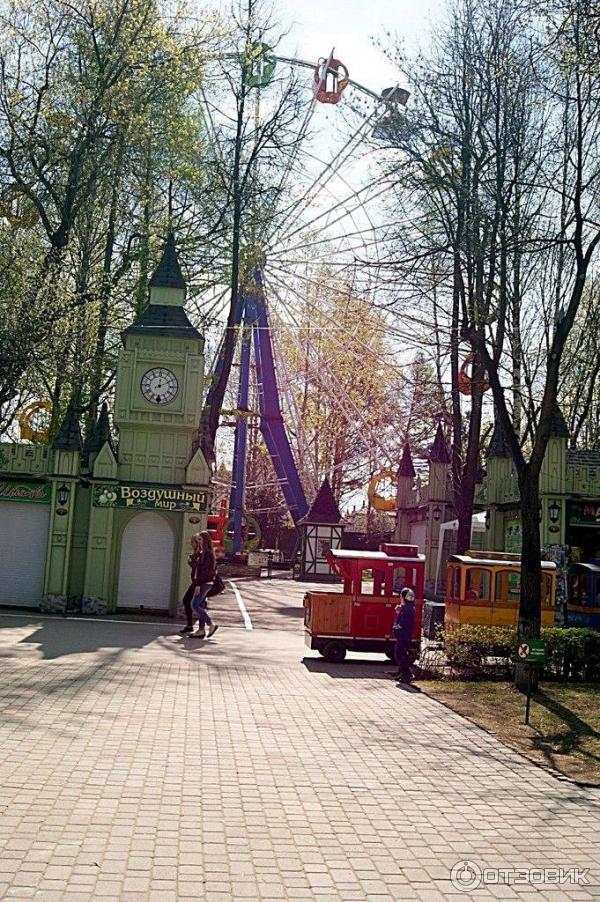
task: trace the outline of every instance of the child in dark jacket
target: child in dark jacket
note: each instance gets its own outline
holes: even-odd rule
[[[405,587],[401,592],[402,601],[396,608],[396,615],[393,626],[394,635],[396,639],[395,650],[395,659],[398,666],[398,673],[396,677],[401,683],[410,683],[412,678],[410,668],[410,650],[415,620],[415,596],[413,590]]]

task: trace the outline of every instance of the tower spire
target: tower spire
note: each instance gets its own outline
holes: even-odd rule
[[[149,283],[149,289],[160,288],[186,290],[186,283],[181,270],[176,250],[174,234],[170,228],[161,259]]]

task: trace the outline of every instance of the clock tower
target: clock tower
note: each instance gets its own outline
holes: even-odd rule
[[[113,419],[120,436],[116,454],[109,439],[89,448],[89,516],[82,609],[90,614],[117,610],[166,611],[175,615],[178,602],[189,583],[188,557],[191,535],[206,527],[209,493],[210,471],[200,450],[192,451],[202,405],[204,370],[204,339],[187,318],[184,306],[186,287],[177,257],[173,235],[169,234],[161,260],[150,282],[148,305],[122,334],[123,346],[119,354]],[[103,432],[97,423],[96,434]]]
[[[149,284],[149,302],[146,308],[122,334],[124,346],[119,354],[114,415],[114,422],[119,431],[118,478],[124,481],[180,485],[188,482],[186,471],[192,452],[192,442],[197,429],[203,389],[204,359],[204,339],[190,322],[184,310],[186,286],[177,257],[173,235],[169,234],[162,258]]]

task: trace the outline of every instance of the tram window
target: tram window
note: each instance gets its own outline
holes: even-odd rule
[[[393,590],[394,594],[399,595],[401,591],[405,586],[409,585],[406,580],[407,580],[407,573],[404,567],[394,568]]]
[[[466,575],[465,600],[472,599],[476,599],[489,601],[490,595],[490,571],[476,568],[469,568]]]
[[[495,582],[495,599],[499,601],[513,600],[520,597],[520,573],[512,571],[501,570],[496,573]]]
[[[571,599],[574,604],[586,605],[588,601],[587,585],[588,579],[586,574],[578,574],[571,577]]]

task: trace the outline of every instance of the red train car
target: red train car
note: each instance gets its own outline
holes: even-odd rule
[[[413,635],[414,657],[418,656],[420,641],[424,586],[425,557],[419,553],[416,546],[389,544],[383,544],[378,552],[331,549],[326,557],[331,568],[343,581],[342,592],[308,591],[304,598],[305,641],[310,648],[318,651],[330,662],[342,661],[348,650],[357,651],[381,652],[392,658],[394,640],[392,629],[400,588],[411,587],[415,593],[416,618]],[[367,572],[372,574],[372,582],[364,580]]]

